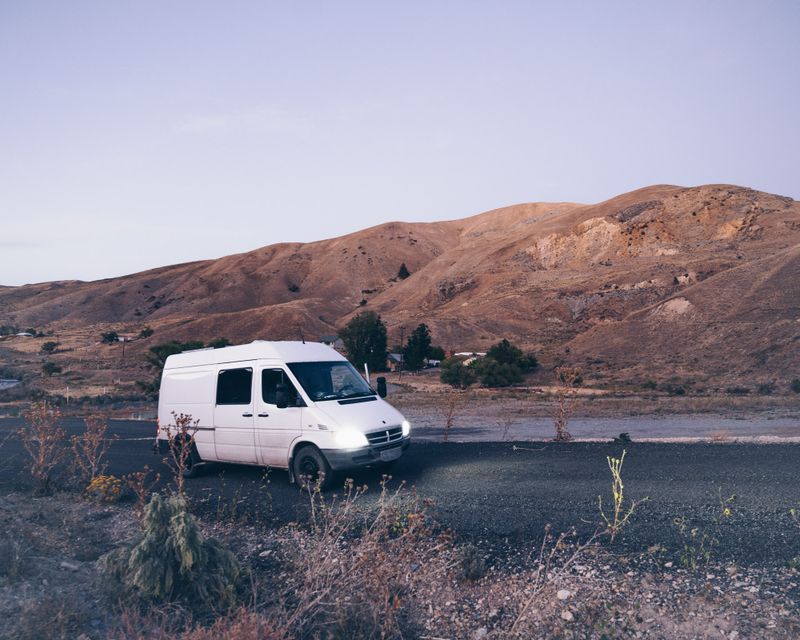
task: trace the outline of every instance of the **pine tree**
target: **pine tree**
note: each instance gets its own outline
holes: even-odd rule
[[[404,361],[406,368],[412,371],[419,371],[423,366],[431,344],[431,335],[427,326],[424,323],[417,326],[409,338],[407,343],[403,349]]]

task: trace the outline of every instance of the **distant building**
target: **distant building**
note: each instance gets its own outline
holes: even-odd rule
[[[404,361],[403,354],[399,353],[388,353],[387,360],[388,364],[391,371],[397,371],[402,370]]]
[[[479,359],[486,356],[486,352],[458,352],[453,355],[456,357],[463,358],[463,364],[466,366]]]
[[[34,335],[32,333],[28,332],[20,332],[16,334],[16,336],[23,337],[34,337]]]

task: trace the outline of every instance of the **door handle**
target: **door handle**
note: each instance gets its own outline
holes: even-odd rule
[[[269,417],[269,414],[267,413],[260,413],[259,412],[258,417]]]
[[[241,415],[244,417],[252,417],[253,415],[253,414],[248,412]]]

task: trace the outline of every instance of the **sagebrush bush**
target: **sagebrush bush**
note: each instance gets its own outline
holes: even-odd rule
[[[192,605],[216,610],[227,608],[234,603],[236,584],[242,572],[234,555],[216,540],[204,537],[195,518],[189,513],[185,499],[177,494],[166,498],[154,493],[144,512],[143,531],[131,544],[119,548],[101,557],[101,565],[106,572],[117,579],[135,594],[153,602],[183,600]]]
[[[426,506],[405,491],[402,484],[395,492],[387,489],[388,476],[383,478],[382,489],[373,506],[363,504],[366,487],[357,488],[348,480],[342,497],[326,500],[317,489],[310,491],[311,530],[288,529],[282,542],[287,576],[281,599],[283,611],[278,617],[290,638],[358,638],[362,640],[390,640],[418,635],[403,629],[402,606],[421,585],[434,583],[445,571],[445,557],[452,544],[448,536],[434,533]]]
[[[116,503],[119,499],[122,491],[122,481],[118,478],[112,475],[101,475],[94,478],[85,489],[86,495],[94,500],[108,504]]]
[[[487,569],[486,559],[483,553],[474,545],[468,544],[461,549],[458,558],[459,558],[461,573],[463,578],[470,581],[475,581],[480,579],[486,575]]]

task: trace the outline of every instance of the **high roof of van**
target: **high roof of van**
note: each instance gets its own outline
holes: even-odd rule
[[[317,361],[345,361],[344,357],[332,348],[324,344],[313,342],[287,341],[266,341],[256,340],[251,343],[214,349],[205,349],[186,352],[169,356],[165,364],[165,370],[185,367],[264,359],[275,359],[285,363]]]

